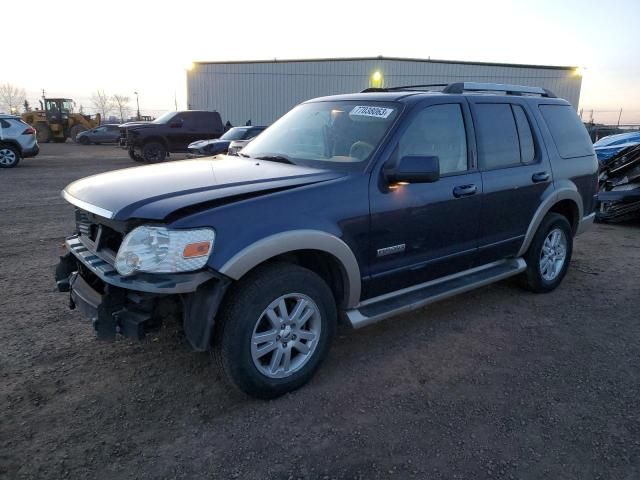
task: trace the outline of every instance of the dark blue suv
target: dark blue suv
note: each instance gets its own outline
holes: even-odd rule
[[[339,319],[356,328],[507,277],[519,275],[524,285],[534,292],[548,292],[560,285],[570,262],[573,238],[593,222],[598,164],[589,138],[572,105],[544,89],[500,84],[457,83],[435,92],[424,86],[381,89],[311,100],[294,108],[243,149],[240,157],[204,158],[107,173],[76,181],[65,188],[62,195],[76,207],[76,233],[65,240],[68,252],[62,257],[55,276],[60,290],[70,292],[72,304],[90,318],[99,338],[112,339],[118,334],[139,339],[169,316],[180,316],[188,342],[196,351],[215,349],[226,373],[242,391],[268,399],[298,388],[310,379],[327,353]]]

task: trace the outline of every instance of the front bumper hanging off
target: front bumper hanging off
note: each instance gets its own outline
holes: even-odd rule
[[[98,338],[102,340],[114,340],[117,334],[136,340],[142,340],[148,332],[158,329],[166,317],[182,316],[186,336],[194,350],[203,351],[209,348],[216,313],[230,280],[222,275],[209,271],[175,274],[142,274],[129,277],[121,276],[110,263],[89,250],[77,235],[68,238],[65,243],[68,252],[61,257],[55,273],[55,279],[60,292],[69,292],[69,304],[71,309],[77,309],[92,322]]]

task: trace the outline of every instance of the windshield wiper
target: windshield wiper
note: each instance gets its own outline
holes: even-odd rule
[[[253,158],[250,155],[242,153],[243,152],[238,152],[238,155],[245,158]]]
[[[295,164],[288,157],[280,154],[276,155],[262,155],[264,156],[251,157],[260,160],[264,160],[278,162],[282,163]]]

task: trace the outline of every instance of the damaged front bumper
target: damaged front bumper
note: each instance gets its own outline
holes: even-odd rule
[[[142,340],[148,332],[158,329],[166,317],[182,316],[186,337],[194,350],[203,351],[208,350],[213,330],[215,315],[230,281],[227,277],[212,271],[172,274],[140,274],[127,277],[120,275],[109,261],[93,252],[84,244],[79,235],[66,238],[65,245],[67,253],[61,257],[54,276],[60,292],[69,292],[70,308],[79,310],[91,321],[99,339],[112,340],[119,334],[132,339]]]

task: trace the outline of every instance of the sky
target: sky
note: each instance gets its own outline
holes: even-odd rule
[[[367,56],[383,56],[573,66],[581,67],[584,71],[580,107],[586,111],[595,110],[596,120],[612,118],[615,123],[622,107],[622,123],[640,123],[640,42],[637,35],[640,16],[640,0],[580,1],[569,0],[489,1],[354,1],[345,0],[299,1],[159,1],[111,0],[104,2],[31,0],[27,2],[2,2],[2,37],[12,39],[12,44],[3,46],[0,83],[9,82],[26,89],[29,101],[35,105],[43,87],[48,95],[70,97],[90,111],[90,94],[96,90],[131,96],[135,109],[134,91],[138,91],[142,113],[172,110],[177,99],[178,108],[185,108],[187,67],[194,61],[237,60]]]

